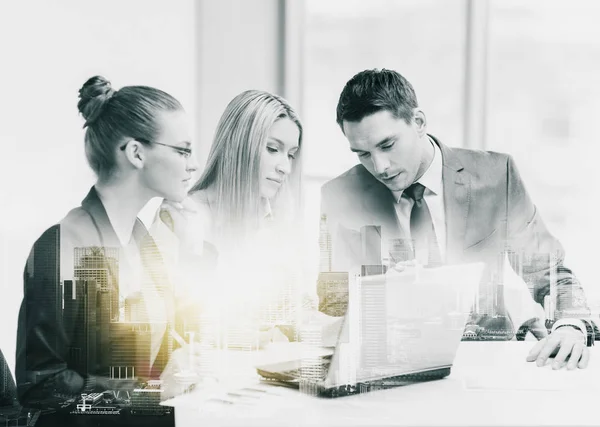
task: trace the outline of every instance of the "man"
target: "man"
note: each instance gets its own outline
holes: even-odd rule
[[[414,258],[421,263],[430,265],[486,262],[483,284],[494,284],[502,280],[504,260],[508,259],[515,270],[521,271],[535,301],[541,304],[550,293],[551,282],[556,281],[558,311],[564,317],[553,325],[550,337],[536,318],[524,323],[541,339],[526,358],[542,367],[548,358],[558,350],[552,368],[583,368],[587,367],[590,323],[576,318],[588,316],[584,292],[571,271],[562,264],[564,254],[560,243],[549,233],[526,190],[512,158],[505,154],[447,147],[427,132],[427,121],[410,83],[396,71],[384,70],[365,70],[354,76],[343,89],[337,107],[337,122],[361,163],[325,184],[322,189],[322,221],[326,221],[332,239],[332,271],[348,271],[361,265],[378,263],[370,254],[381,252],[379,244],[390,245],[389,257],[396,261]],[[320,309],[326,313],[340,304],[339,294],[329,295],[319,288]],[[495,320],[506,316],[510,324],[510,314],[496,308]],[[369,234],[380,234],[381,240],[369,238]],[[500,302],[503,298],[500,286],[496,296]],[[517,270],[517,259],[523,260]],[[482,305],[494,302],[482,300]],[[397,255],[409,253],[408,258]]]

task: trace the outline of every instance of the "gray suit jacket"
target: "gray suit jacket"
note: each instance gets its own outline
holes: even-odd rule
[[[443,166],[444,204],[447,236],[446,263],[453,264],[484,261],[487,266],[481,286],[491,283],[492,277],[500,277],[504,250],[522,255],[520,266],[516,265],[518,256],[509,256],[513,269],[521,273],[535,301],[541,304],[549,293],[551,280],[557,280],[557,308],[564,317],[587,316],[589,312],[582,287],[570,270],[563,265],[564,252],[560,243],[549,233],[527,191],[511,156],[499,153],[447,147],[432,137],[441,149]],[[322,186],[321,213],[326,216],[328,228],[331,234],[333,254],[332,271],[347,271],[361,265],[365,248],[361,248],[360,228],[365,225],[380,225],[384,252],[390,239],[402,238],[402,234],[397,219],[391,192],[361,165],[358,165]],[[327,313],[331,302],[323,289],[318,289],[321,310]],[[479,294],[484,298],[490,293],[484,291]]]

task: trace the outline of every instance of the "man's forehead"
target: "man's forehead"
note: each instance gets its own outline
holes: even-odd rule
[[[391,129],[387,127],[376,127],[363,128],[359,127],[347,129],[346,136],[349,142],[351,149],[361,150],[365,151],[374,148],[376,145],[392,139],[397,133],[395,129]]]
[[[381,111],[365,117],[359,121],[343,121],[343,132],[350,141],[369,141],[376,140],[374,143],[376,144],[382,140],[394,134],[400,133],[408,129],[410,125],[406,123],[404,119],[394,117],[389,111]]]

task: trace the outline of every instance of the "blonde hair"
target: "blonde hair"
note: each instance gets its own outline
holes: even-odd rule
[[[261,200],[259,183],[261,158],[265,153],[265,148],[271,128],[276,121],[287,118],[293,121],[299,129],[299,149],[290,174],[274,198],[270,201],[274,217],[278,220],[290,219],[299,211],[300,195],[300,165],[302,137],[302,127],[299,117],[292,107],[281,97],[264,91],[248,90],[236,96],[227,106],[219,121],[203,174],[189,193],[210,188],[214,193],[215,228],[218,235],[235,237],[257,228],[260,220]]]

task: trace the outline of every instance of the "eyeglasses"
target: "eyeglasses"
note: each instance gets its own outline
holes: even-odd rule
[[[186,159],[190,158],[192,154],[192,150],[189,148],[183,147],[167,144],[156,142],[149,141],[145,139],[139,138],[133,138],[133,140],[140,142],[144,144],[151,145],[151,144],[160,145],[172,148],[180,154]],[[120,150],[124,151],[127,145],[126,143],[125,145],[121,146]]]

